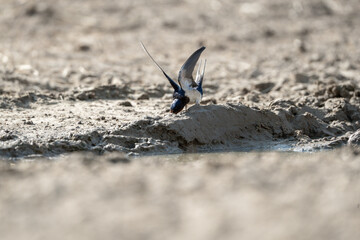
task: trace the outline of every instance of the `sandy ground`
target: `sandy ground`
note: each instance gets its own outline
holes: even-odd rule
[[[266,233],[272,239],[350,239],[360,234],[355,225],[359,223],[359,193],[351,187],[356,186],[359,160],[355,152],[345,145],[360,145],[360,88],[360,6],[357,0],[271,1],[174,1],[116,1],[106,0],[76,1],[48,1],[0,0],[0,137],[1,180],[0,202],[1,231],[8,238],[40,239],[49,234],[68,234],[76,239],[123,236],[133,239],[170,237],[201,239],[236,238],[240,236],[256,240]],[[172,101],[170,85],[141,49],[141,39],[155,58],[174,79],[186,58],[200,46],[207,46],[201,58],[208,60],[204,83],[204,97],[201,106],[194,106],[176,115],[170,114],[169,107]],[[310,151],[342,147],[346,149],[311,155],[297,155],[295,162],[289,161],[289,156],[280,154],[244,155],[207,155],[200,159],[225,158],[219,169],[207,161],[185,164],[176,160],[171,164],[159,165],[155,159],[149,161],[132,159],[129,165],[106,163],[110,152],[121,162],[128,161],[126,156],[237,150],[279,149]],[[45,227],[49,221],[55,222],[53,227]],[[32,159],[32,163],[24,163],[22,159]],[[270,158],[270,165],[260,160]],[[306,225],[314,215],[319,217]]]
[[[106,151],[123,151],[128,153],[197,151],[203,149],[243,147],[250,145],[257,145],[257,141],[275,141],[285,139],[302,148],[328,148],[344,145],[352,133],[358,129],[360,117],[359,66],[359,4],[355,1],[296,1],[292,3],[285,1],[226,2],[212,1],[185,2],[171,1],[60,1],[3,1],[1,10],[0,29],[1,33],[0,56],[1,63],[0,100],[0,148],[1,156],[14,158],[38,155],[53,156],[62,153],[81,150]],[[202,57],[208,60],[204,86],[203,106],[185,111],[175,116],[169,114],[172,93],[170,85],[140,48],[139,40],[143,41],[154,56],[175,80],[180,67],[187,57],[201,45],[208,47]]]

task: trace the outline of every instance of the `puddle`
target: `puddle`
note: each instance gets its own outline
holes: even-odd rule
[[[161,164],[172,163],[194,163],[198,161],[213,161],[225,159],[235,159],[239,157],[243,158],[249,156],[253,156],[257,154],[272,153],[276,153],[280,154],[285,159],[294,156],[312,154],[308,152],[304,153],[297,152],[291,151],[282,151],[278,152],[274,151],[261,151],[244,152],[246,151],[238,152],[233,151],[231,152],[221,152],[199,153],[192,153],[178,154],[160,155],[142,156],[133,158],[136,160],[139,160],[145,163],[157,163]]]
[[[270,144],[264,146],[264,145],[259,144],[257,148],[233,148],[229,150],[220,149],[206,152],[198,152],[175,154],[165,154],[147,155],[137,156],[131,157],[135,160],[139,160],[145,163],[153,163],[153,162],[161,164],[172,163],[194,163],[198,161],[213,161],[225,159],[229,159],[244,158],[252,156],[256,156],[257,154],[266,155],[277,154],[281,156],[282,158],[287,159],[294,157],[299,158],[303,157],[305,158],[311,154],[318,153],[324,151],[331,151],[329,150],[317,150],[309,148],[305,150],[304,148],[297,147],[291,144],[285,143],[284,142],[280,143],[276,143]]]
[[[203,146],[191,147],[185,152],[165,152],[134,153],[132,152],[124,155],[131,159],[144,161],[166,162],[190,162],[209,159],[219,159],[226,158],[229,156],[245,156],[249,154],[260,153],[279,153],[285,156],[319,152],[334,150],[315,146],[317,145],[311,144],[298,146],[297,142],[289,140],[284,140],[280,141],[259,141],[257,142],[253,141],[240,145],[235,145]],[[106,152],[100,153],[97,151],[78,151],[76,152],[71,152],[62,154],[50,155],[34,154],[21,157],[8,157],[0,156],[0,159],[6,160],[12,162],[20,161],[31,162],[41,159],[56,160],[60,160],[74,154],[84,155],[91,154],[100,158],[102,156],[106,156],[113,153],[116,154],[122,154],[122,151]]]
[[[326,151],[331,151],[337,148],[328,148],[319,146],[315,144],[297,145],[297,141],[287,140],[283,140],[281,141],[260,141],[256,142],[252,141],[247,144],[243,144],[240,146],[236,145],[218,146],[220,147],[213,146],[209,147],[205,146],[201,147],[197,147],[193,149],[189,148],[188,152],[180,153],[165,153],[161,152],[144,154],[137,154],[129,153],[128,156],[137,159],[150,160],[154,160],[158,159],[162,161],[167,161],[184,162],[201,160],[205,159],[210,156],[215,156],[221,158],[230,155],[244,155],[256,153],[280,153],[285,155],[299,155],[309,153],[314,153]]]

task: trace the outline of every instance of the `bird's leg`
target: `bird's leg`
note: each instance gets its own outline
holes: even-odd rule
[[[185,107],[185,111],[189,110],[188,109],[186,104]]]

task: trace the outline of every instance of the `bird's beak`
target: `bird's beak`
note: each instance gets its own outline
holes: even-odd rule
[[[174,114],[176,114],[180,112],[182,110],[178,111],[174,111],[173,109],[170,109],[170,112]]]

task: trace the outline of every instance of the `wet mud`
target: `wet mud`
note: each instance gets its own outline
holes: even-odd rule
[[[329,149],[345,145],[359,127],[360,122],[360,78],[358,6],[355,1],[349,1],[345,4],[335,1],[324,1],[289,3],[280,0],[275,2],[259,1],[250,4],[222,3],[206,4],[206,15],[199,7],[200,3],[183,3],[167,2],[164,7],[160,1],[151,7],[146,1],[134,3],[115,3],[111,1],[90,1],[85,4],[76,3],[33,1],[4,1],[1,19],[0,31],[8,33],[1,36],[0,57],[1,62],[0,77],[0,157],[5,158],[17,158],[42,155],[50,156],[77,151],[93,151],[101,153],[119,151],[131,154],[192,152],[255,146],[265,142],[288,141],[289,147],[300,149]],[[174,79],[184,60],[201,44],[207,47],[202,57],[208,60],[204,83],[204,97],[201,106],[193,106],[177,115],[170,115],[171,87],[155,66],[151,63],[140,47],[138,40],[143,41],[158,61]],[[167,16],[161,8],[169,8],[175,16]],[[192,14],[182,17],[191,8]],[[351,140],[352,145],[358,141]]]

